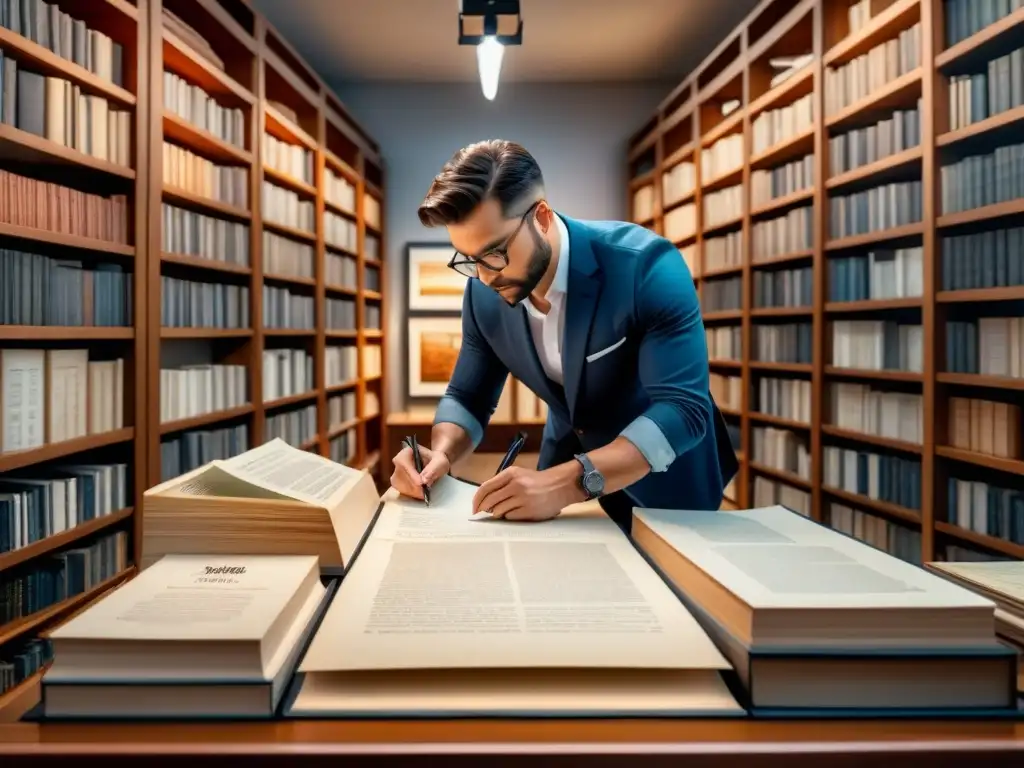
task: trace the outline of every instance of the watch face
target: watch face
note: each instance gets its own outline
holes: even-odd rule
[[[584,478],[584,486],[588,493],[593,494],[598,494],[602,492],[603,488],[603,479],[598,473],[588,473]]]

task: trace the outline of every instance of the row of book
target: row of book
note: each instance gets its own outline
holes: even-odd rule
[[[122,45],[97,29],[90,27],[86,21],[66,12],[56,3],[48,3],[43,0],[0,0],[0,25],[42,46],[60,58],[78,65],[105,81],[122,88],[124,84],[124,55]]]
[[[304,146],[288,143],[268,133],[264,133],[262,139],[262,161],[265,166],[312,186],[315,182],[314,153]]]
[[[262,184],[261,211],[264,221],[301,231],[312,235],[315,230],[315,203],[302,197],[294,191],[264,180]]]
[[[868,96],[899,77],[908,73],[920,66],[921,58],[921,26],[919,21],[911,27],[900,31],[897,36],[876,45],[865,53],[841,65],[825,68],[825,114],[829,116],[837,114],[843,109]]]
[[[314,297],[296,293],[286,288],[264,285],[262,290],[263,310],[263,323],[265,328],[299,330],[314,330],[316,325],[315,306]]]
[[[160,423],[168,423],[240,407],[249,402],[247,375],[247,366],[231,364],[204,364],[160,369]]]
[[[340,209],[354,215],[356,206],[355,202],[356,188],[354,184],[346,178],[337,174],[331,168],[325,168],[323,192],[326,201]]]
[[[722,326],[705,327],[706,343],[710,360],[714,361],[739,360],[742,356],[742,328],[737,325],[726,325]]]
[[[1002,227],[983,231],[944,236],[940,241],[941,261],[940,278],[942,290],[966,290],[1024,285],[1024,261],[1019,257],[1024,250],[1024,227]]]
[[[812,323],[792,323],[788,324],[769,325],[759,324],[754,326],[751,333],[752,345],[752,359],[759,362],[798,364],[810,364],[813,360],[812,348],[813,344]]]
[[[16,472],[5,474],[3,481],[4,492],[0,497],[0,553],[13,552],[65,532],[90,521],[106,517],[131,505],[128,493],[128,469],[126,464],[88,465],[65,464],[23,474]]]
[[[981,121],[1024,104],[1024,47],[994,58],[987,63],[987,71],[949,75],[949,121],[951,130],[956,130]]]
[[[696,204],[688,203],[673,208],[665,212],[663,220],[663,227],[664,237],[673,242],[678,242],[694,235],[697,229]]]
[[[337,214],[331,211],[325,211],[323,216],[324,234],[324,241],[330,247],[342,249],[355,254],[358,250],[358,230],[355,220]]]
[[[796,308],[804,307],[810,308],[813,304],[814,278],[812,266],[772,271],[753,271],[753,304],[755,308],[787,307]]]
[[[328,420],[328,428],[332,429],[353,421],[357,418],[357,399],[355,390],[351,390],[338,395],[327,398]]]
[[[752,153],[756,156],[773,147],[813,128],[814,122],[814,93],[809,93],[784,106],[762,112],[755,117],[751,124]]]
[[[827,505],[827,521],[836,531],[844,533],[877,549],[914,565],[922,565],[922,547],[920,531],[876,515],[864,512],[836,502],[832,502]]]
[[[867,126],[852,129],[829,137],[829,174],[834,176],[862,167],[920,145],[921,141],[921,125],[922,103],[919,98],[914,109],[896,109],[890,116]]]
[[[920,510],[922,480],[920,460],[870,451],[849,449],[827,444],[823,449],[823,484],[841,491],[892,504],[911,510]]]
[[[270,402],[284,398],[305,394],[316,388],[313,357],[304,349],[265,349],[262,353],[262,378],[263,390],[262,394],[264,402]]]
[[[914,246],[905,248],[887,249],[874,249],[868,252],[850,256],[829,256],[828,261],[828,290],[829,302],[844,302],[919,297],[923,295],[923,246]]]
[[[755,221],[751,227],[751,252],[752,262],[756,264],[776,258],[806,251],[813,246],[814,219],[812,206],[803,206],[792,209],[785,214],[771,219]]]
[[[709,373],[709,388],[712,398],[720,408],[742,410],[742,379],[737,376],[722,375],[713,371]]]
[[[948,398],[948,442],[951,447],[1002,458],[1015,459],[1024,458],[1022,451],[1022,408],[1019,404],[957,396]]]
[[[351,299],[329,299],[325,303],[325,320],[327,328],[337,330],[352,330],[356,328],[356,302]]]
[[[242,209],[248,209],[249,189],[249,175],[247,167],[221,165],[197,154],[189,149],[165,140],[162,145],[162,178],[165,185],[196,195]]]
[[[854,432],[918,444],[923,442],[924,415],[922,394],[882,390],[869,385],[862,384],[831,382],[829,388],[830,422],[840,428]]]
[[[239,266],[248,266],[250,262],[250,234],[248,225],[211,216],[163,202],[161,209],[161,248],[164,253],[188,256]]]
[[[248,424],[242,423],[235,425],[219,428],[187,431],[163,438],[160,444],[160,469],[162,482],[178,477],[214,460],[231,458],[247,450],[250,438]]]
[[[936,517],[945,512],[946,522],[968,531],[1024,546],[1024,494],[1020,489],[1019,476],[999,483],[951,476],[947,479],[947,497],[945,510],[936,508]]]
[[[161,326],[168,328],[195,328],[244,329],[250,328],[250,309],[249,286],[241,285],[187,280],[161,275]]]
[[[1024,0],[1000,0],[996,2],[985,2],[979,3],[974,0],[943,0],[943,15],[946,47],[950,47],[973,35],[1024,6]]]
[[[751,429],[752,443],[752,459],[759,465],[794,475],[806,481],[810,481],[811,465],[811,458],[808,434],[799,434],[791,430],[759,425]]]
[[[266,440],[280,439],[295,447],[299,447],[315,438],[318,432],[317,423],[317,409],[315,404],[279,412],[265,416],[264,436]]]
[[[691,161],[680,161],[662,173],[662,206],[666,208],[678,202],[694,192],[696,185],[696,165]],[[643,187],[651,192],[649,199],[641,200],[638,206],[637,197],[634,197],[634,208],[635,216],[641,219],[650,218],[653,212],[653,186]]]
[[[729,223],[742,216],[744,209],[744,185],[736,185],[705,194],[702,203],[703,227],[710,228]]]
[[[815,183],[814,178],[814,154],[809,154],[771,169],[759,169],[751,172],[750,181],[751,205],[755,207],[764,205],[774,200],[813,188]]]
[[[952,373],[972,374],[1016,378],[1024,377],[1024,317],[982,317],[969,320],[948,320],[946,324],[946,371]]]
[[[246,124],[243,111],[239,108],[223,106],[198,85],[190,83],[176,73],[165,70],[163,74],[163,100],[164,108],[198,129],[208,132],[222,141],[241,149],[245,149]]]
[[[775,378],[764,376],[757,379],[753,392],[754,396],[752,410],[758,413],[807,424],[811,421],[812,382],[806,379]]]
[[[268,275],[309,279],[315,279],[315,247],[264,229],[263,234],[262,254],[264,278]]]
[[[22,64],[8,52],[0,52],[0,97],[0,120],[6,124],[95,158],[125,167],[131,167],[132,129],[132,112],[114,107],[106,98],[85,92],[76,84],[62,78],[34,71],[31,65]]]
[[[709,272],[740,266],[743,262],[743,232],[740,230],[731,232],[705,240],[700,246],[703,254],[703,272]]]
[[[0,348],[0,374],[4,387],[0,395],[0,423],[2,430],[0,453],[38,448],[44,445],[117,430],[124,426],[124,360],[119,358],[111,360],[91,359],[89,349],[45,349]]]
[[[0,325],[128,327],[133,322],[133,277],[118,264],[101,262],[86,263],[69,259],[59,259],[39,254],[0,248]]]
[[[702,183],[709,183],[743,166],[745,154],[743,132],[726,135],[700,151],[701,173]]]
[[[811,513],[812,500],[809,492],[788,483],[778,481],[758,474],[754,476],[752,494],[752,503],[757,507],[768,507],[779,505],[805,517],[809,517]]]
[[[743,304],[743,281],[741,277],[734,277],[707,281],[703,284],[700,296],[701,310],[706,313],[735,310],[740,309]]]
[[[894,182],[829,198],[829,237],[840,238],[865,234],[920,222],[923,214],[922,182],[918,180]]]
[[[355,461],[358,454],[357,430],[353,427],[330,439],[328,445],[328,455],[331,460],[340,464],[350,464]]]
[[[924,346],[922,325],[883,320],[838,320],[832,322],[831,357],[832,365],[842,368],[883,371],[887,370],[919,373],[923,371]]]
[[[989,152],[971,155],[943,165],[940,170],[941,192],[940,204],[942,214],[951,214],[1018,199],[1024,197],[1024,142],[1005,146],[1000,146]]]

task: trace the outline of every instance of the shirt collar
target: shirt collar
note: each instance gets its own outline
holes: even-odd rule
[[[563,294],[567,293],[568,282],[570,246],[568,229],[560,216],[556,212],[555,220],[560,236],[560,247],[558,261],[555,275],[547,293],[547,297],[557,294]]]

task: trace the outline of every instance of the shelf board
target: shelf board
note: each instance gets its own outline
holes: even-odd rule
[[[251,267],[190,255],[161,252],[160,262],[210,271],[241,275],[252,275]]]
[[[962,542],[972,544],[985,549],[1003,554],[1016,559],[1024,559],[1024,546],[1001,539],[972,531],[937,519],[934,524],[936,531],[948,536],[958,539]]]
[[[923,374],[915,372],[892,370],[877,370],[839,367],[827,365],[824,370],[825,375],[834,377],[881,381],[918,382],[923,381]]]
[[[135,246],[88,237],[0,222],[0,236],[62,246],[79,250],[126,257],[135,257]]]
[[[201,327],[193,328],[164,327],[160,329],[160,338],[169,339],[188,339],[245,338],[253,336],[252,328],[237,329],[205,328]]]
[[[292,239],[314,244],[316,243],[317,237],[315,233],[299,229],[269,220],[265,219],[261,222],[264,229],[273,231],[281,235]]]
[[[703,239],[709,239],[709,236],[735,228],[743,224],[744,215],[735,217],[712,224],[704,226],[702,233]]]
[[[762,203],[752,208],[750,214],[751,218],[756,218],[771,214],[785,208],[797,206],[802,203],[813,201],[814,191],[813,187],[808,189],[800,190]]]
[[[204,212],[216,214],[220,217],[227,217],[243,221],[250,221],[252,217],[251,211],[176,187],[165,184],[163,188],[163,197],[169,202],[184,207],[199,209]]]
[[[306,131],[297,125],[269,103],[264,103],[264,109],[268,132],[287,143],[298,144],[316,152],[318,145],[314,138]]]
[[[84,522],[60,533],[55,534],[18,549],[0,554],[0,573],[38,557],[54,552],[95,533],[113,527],[133,514],[135,508],[129,507],[110,514]]]
[[[721,138],[742,128],[745,111],[745,107],[741,104],[735,111],[725,118],[716,126],[703,135],[700,142],[702,147],[706,148],[712,145]]]
[[[942,303],[981,302],[1006,301],[1024,301],[1024,286],[1004,286],[1002,287],[947,291],[939,291],[936,295],[936,301]]]
[[[701,188],[704,194],[706,194],[726,188],[742,184],[744,171],[744,167],[742,164],[737,167],[728,170],[706,181],[702,180],[701,184]]]
[[[326,388],[327,394],[333,394],[357,387],[360,383],[360,379],[352,379],[338,384],[328,385]]]
[[[163,130],[165,138],[180,144],[213,161],[231,165],[252,166],[253,156],[249,151],[226,142],[213,134],[192,124],[175,114],[165,110],[163,114]]]
[[[130,567],[123,571],[82,593],[59,602],[49,607],[10,622],[0,627],[0,646],[16,638],[38,629],[53,620],[80,607],[90,603],[108,590],[125,581],[136,572],[134,567]]]
[[[42,691],[41,683],[48,665],[44,667],[0,695],[0,723],[6,724],[18,722],[34,707],[41,701]]]
[[[891,81],[881,88],[876,89],[866,96],[825,119],[825,126],[834,132],[853,126],[863,114],[877,110],[911,106],[912,96],[920,94],[922,83],[923,71],[920,67]]]
[[[1017,458],[1002,457],[964,449],[940,445],[935,448],[936,455],[949,459],[978,466],[990,468],[1007,473],[1024,477],[1024,460]]]
[[[692,156],[697,147],[697,143],[691,141],[673,151],[673,152],[666,156],[659,168],[663,174],[678,164]]]
[[[922,304],[922,297],[904,297],[889,299],[872,299],[856,301],[836,302],[828,302],[825,306],[825,311],[829,313],[857,313],[912,308],[920,308]]]
[[[764,362],[754,360],[746,363],[751,369],[769,371],[780,371],[796,373],[805,373],[810,374],[813,370],[813,364],[807,363]]]
[[[971,36],[937,53],[935,57],[936,68],[949,74],[957,74],[970,70],[1018,47],[1020,28],[1024,23],[1024,8],[1019,8],[1008,15],[986,26]]]
[[[826,424],[821,424],[821,434],[854,442],[870,444],[875,446],[917,455],[921,455],[923,451],[922,444],[850,430]]]
[[[340,216],[356,221],[358,221],[358,217],[356,213],[324,197],[324,205],[326,209]]]
[[[264,273],[263,278],[264,282],[273,282],[297,286],[312,287],[316,287],[316,278],[310,278],[300,277],[283,274],[278,274]]]
[[[56,326],[10,326],[0,325],[0,341],[59,341],[68,340],[91,341],[100,341],[129,340],[135,337],[135,327],[76,326],[78,327]]]
[[[36,464],[64,458],[83,452],[131,441],[135,436],[134,428],[129,427],[121,429],[60,442],[45,444],[39,447],[25,450],[0,453],[0,473],[9,472]]]
[[[812,127],[807,129],[781,141],[767,148],[750,158],[749,163],[751,170],[758,170],[770,167],[813,153],[816,129]]]
[[[757,307],[751,308],[749,313],[752,318],[781,317],[792,317],[807,316],[813,314],[813,307],[809,306],[802,306],[800,307]]]
[[[956,213],[947,214],[939,216],[936,221],[936,226],[940,228],[946,228],[1024,214],[1024,197]]]
[[[921,18],[920,4],[923,0],[896,0],[887,8],[873,17],[859,30],[849,35],[827,51],[822,59],[824,66],[835,66],[845,63],[867,52],[879,43],[898,36],[901,31],[908,29]]]
[[[984,140],[988,138],[995,139],[997,134],[1014,130],[1019,137],[1019,131],[1024,120],[1024,105],[1022,105],[996,114],[958,129],[949,131],[936,137],[936,146],[941,147],[951,147],[975,139]]]
[[[694,276],[704,280],[743,274],[743,265],[731,265],[724,267],[705,270],[702,274]]]
[[[877,500],[858,494],[851,493],[823,484],[822,491],[835,499],[843,501],[852,506],[859,507],[868,511],[877,512],[901,522],[919,526],[921,522],[921,516],[919,512],[888,502]]]
[[[814,251],[810,249],[775,256],[770,258],[753,261],[750,266],[755,269],[767,268],[771,268],[775,266],[788,264],[793,262],[806,260],[814,257]]]
[[[922,236],[924,232],[924,227],[922,223],[915,223],[878,231],[832,239],[825,242],[825,249],[830,251],[861,247],[862,246],[910,237]]]
[[[923,156],[923,151],[920,145],[833,176],[828,179],[825,185],[827,189],[834,190],[871,179],[893,172],[901,170],[915,163],[921,163]]]
[[[706,312],[702,314],[703,322],[711,322],[735,320],[741,320],[744,314],[742,310],[723,310],[721,311]]]
[[[776,107],[783,101],[789,103],[802,97],[813,90],[813,83],[815,67],[815,63],[813,59],[800,69],[792,74],[784,81],[752,101],[748,108],[749,117],[752,122],[760,113]]]
[[[263,169],[264,178],[278,186],[284,187],[305,197],[315,200],[317,196],[317,188],[294,176],[268,165],[264,164]]]
[[[6,28],[0,27],[0,48],[8,55],[14,54],[20,65],[27,65],[40,74],[66,79],[74,83],[87,93],[104,97],[120,106],[135,108],[137,101],[136,96],[123,88],[107,81],[75,63],[61,57],[39,44]]]
[[[807,480],[792,472],[781,470],[751,461],[749,466],[752,471],[758,474],[764,475],[783,482],[789,485],[800,488],[809,490],[812,484]]]
[[[252,403],[241,406],[168,422],[161,423],[159,429],[161,435],[190,430],[204,427],[221,422],[232,420],[253,413],[254,409]]]
[[[311,390],[306,392],[298,394],[267,401],[264,401],[263,406],[264,410],[268,410],[277,409],[306,402],[317,398],[319,390]]]
[[[807,431],[812,427],[810,423],[777,416],[770,414],[753,411],[749,411],[748,415],[751,420],[760,423],[768,424],[792,430]]]
[[[995,389],[1024,391],[1024,378],[1018,378],[977,374],[947,373],[941,372],[936,374],[936,382],[947,384]]]
[[[137,174],[134,169],[101,159],[7,124],[0,124],[0,159],[24,163],[61,166],[76,172],[87,169],[125,180],[133,180]]]

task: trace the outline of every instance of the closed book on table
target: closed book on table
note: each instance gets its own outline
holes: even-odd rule
[[[995,715],[1016,713],[1016,659],[996,638],[993,602],[781,506],[758,509],[721,512],[634,509],[633,536],[639,548],[675,588],[732,663],[752,714],[851,715]]]
[[[312,627],[328,601],[331,590],[323,585],[315,556],[167,556],[51,633],[55,660],[43,677],[43,718],[55,719],[189,718],[193,717],[264,718],[274,716]]]
[[[344,466],[276,439],[228,460],[216,461],[145,491],[143,502],[144,515],[142,569],[168,554],[233,555],[315,555],[324,574],[340,575],[359,546],[379,507],[379,496],[370,473]]]
[[[729,664],[693,618],[615,524],[602,513],[566,513],[550,521],[530,525],[495,519],[471,520],[474,486],[446,476],[433,487],[430,506],[389,493],[375,524],[338,591],[305,654],[283,712],[293,717],[427,717],[494,716],[506,717],[745,716],[720,674]]]

